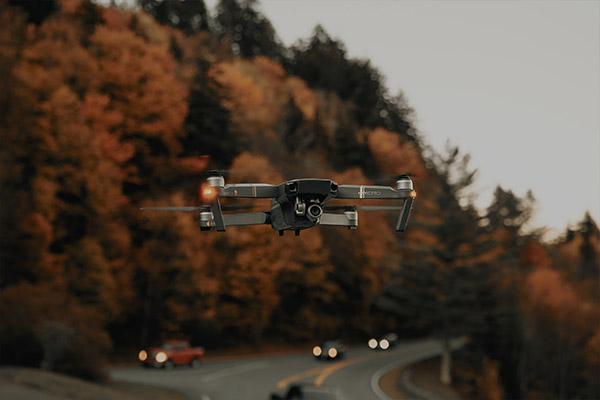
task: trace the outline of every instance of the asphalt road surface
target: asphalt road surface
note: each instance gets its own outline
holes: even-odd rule
[[[272,392],[283,393],[283,388],[294,382],[310,382],[315,384],[337,388],[345,400],[389,400],[388,396],[382,391],[379,385],[380,378],[393,368],[408,364],[440,354],[440,343],[431,339],[400,343],[390,350],[384,351],[374,351],[365,346],[348,350],[344,359],[336,361],[315,360],[308,347],[306,354],[261,357],[219,361],[205,361],[198,369],[182,366],[169,371],[148,369],[137,367],[111,369],[110,374],[114,380],[158,386],[177,391],[192,399],[205,400],[266,400]]]

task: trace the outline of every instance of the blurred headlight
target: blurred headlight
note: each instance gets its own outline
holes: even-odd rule
[[[331,348],[328,350],[328,354],[330,358],[334,358],[336,357],[338,353],[336,349],[335,348]]]
[[[322,353],[322,350],[320,346],[315,346],[313,349],[313,354],[315,357],[319,357]]]
[[[390,345],[388,340],[386,339],[381,339],[379,343],[380,348],[384,350],[388,349]]]
[[[368,341],[368,346],[372,349],[376,349],[378,344],[377,340],[373,338]]]
[[[155,358],[157,362],[161,363],[166,361],[167,359],[167,357],[166,353],[162,352],[158,352],[160,353],[157,353],[156,358]]]
[[[148,355],[146,351],[145,350],[141,350],[138,355],[139,360],[141,361],[145,361],[148,357]]]

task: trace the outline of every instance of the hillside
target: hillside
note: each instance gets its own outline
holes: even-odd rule
[[[521,228],[534,211],[533,194],[521,198],[499,186],[488,209],[478,210],[463,193],[477,178],[468,156],[452,146],[443,154],[432,153],[414,128],[410,106],[402,94],[390,95],[379,72],[366,60],[348,58],[343,44],[318,26],[311,37],[286,50],[269,23],[248,1],[222,0],[213,21],[201,1],[167,10],[158,1],[140,1],[145,11],[124,10],[75,0],[56,3],[45,15],[1,2],[0,67],[4,77],[0,94],[0,122],[2,173],[0,319],[1,363],[43,367],[89,379],[103,379],[107,354],[146,345],[165,337],[182,337],[210,348],[226,348],[266,342],[299,343],[339,336],[355,341],[383,331],[397,331],[404,337],[436,335],[445,343],[452,336],[468,335],[473,339],[456,377],[465,381],[476,399],[503,392],[505,397],[599,397],[600,391],[595,375],[600,361],[600,308],[598,297],[600,234],[589,214],[558,243],[544,243],[534,234],[524,235]],[[418,195],[406,235],[393,230],[396,214],[384,212],[362,213],[358,231],[317,226],[298,237],[280,236],[267,226],[229,228],[226,234],[199,231],[195,214],[140,213],[141,206],[199,206],[199,190],[208,169],[229,169],[228,181],[274,183],[301,177],[328,178],[341,184],[392,183],[385,176],[412,172]],[[451,369],[442,374],[450,381]]]

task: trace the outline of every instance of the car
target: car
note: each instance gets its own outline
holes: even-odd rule
[[[177,365],[189,365],[195,369],[199,366],[204,356],[205,351],[203,347],[191,347],[189,342],[182,340],[167,340],[156,346],[141,350],[138,354],[138,358],[144,367],[163,368],[168,370]]]
[[[317,386],[311,383],[298,383],[290,385],[284,396],[273,392],[270,396],[270,400],[295,400],[299,399],[306,400],[344,400],[344,398],[338,389],[326,386]]]
[[[313,354],[316,359],[324,359],[335,360],[343,358],[345,354],[346,349],[341,340],[332,340],[324,342],[320,345],[314,346],[313,350]]]
[[[371,338],[368,342],[369,349],[377,350],[375,349],[383,350],[387,350],[395,346],[398,340],[398,335],[395,333],[389,333],[380,337],[379,340],[375,338]]]

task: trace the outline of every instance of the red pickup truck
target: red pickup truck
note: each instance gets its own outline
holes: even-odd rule
[[[200,347],[191,347],[188,341],[172,340],[168,340],[157,346],[144,349],[139,352],[138,357],[144,367],[149,367],[171,369],[176,365],[189,365],[194,368],[198,367],[204,355],[204,348]]]

